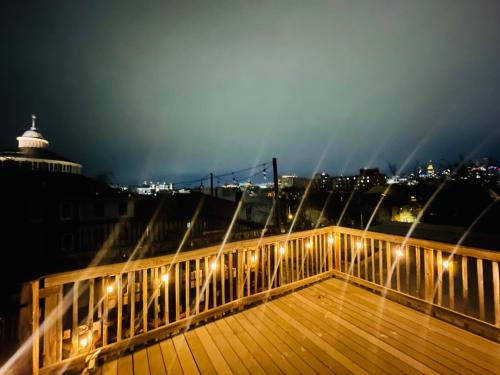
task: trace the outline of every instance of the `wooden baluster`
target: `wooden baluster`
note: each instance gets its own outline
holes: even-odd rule
[[[383,261],[384,263],[383,250],[383,242],[380,240],[378,240],[379,254],[379,282],[382,287],[384,284]]]
[[[307,252],[308,264],[308,277],[313,275],[314,273],[314,266],[315,268],[314,259],[314,242],[313,238],[308,238],[307,242],[309,245]]]
[[[363,239],[363,246],[364,264],[364,278],[367,282],[369,280],[368,273],[368,255],[367,240],[365,239]]]
[[[190,314],[190,283],[191,285],[190,278],[190,262],[191,261],[187,260],[184,262],[185,266],[185,317],[187,318]]]
[[[117,342],[121,341],[122,339],[122,321],[123,297],[122,276],[123,275],[119,274],[115,276],[116,283],[117,299],[117,306],[116,304],[117,312]]]
[[[334,237],[334,249],[333,249],[335,256],[335,269],[340,272],[342,272],[342,246],[341,248],[342,243],[341,239],[342,235],[341,233],[333,233]]]
[[[410,247],[409,245],[405,245],[405,270],[406,288],[407,294],[410,294],[410,285],[411,281],[410,277],[411,269],[411,260]]]
[[[213,308],[217,307],[217,259],[215,256],[214,258],[211,265],[210,265],[212,269],[212,294]],[[212,265],[215,264],[215,267]]]
[[[195,294],[196,292],[195,301],[195,314],[198,315],[200,311],[200,262],[200,258],[196,258],[195,261],[195,290],[196,288]]]
[[[287,243],[283,246],[285,246],[285,253],[281,259],[282,267],[281,274],[283,275],[281,279],[282,281],[281,285],[287,284],[288,280],[288,254],[290,251],[290,245],[291,244]]]
[[[392,245],[390,241],[386,242],[386,271],[387,275],[386,286],[388,288],[392,288],[392,282],[391,284],[392,274]]]
[[[251,256],[250,251],[249,249],[245,249],[244,254],[245,274],[245,282],[244,280],[245,286],[245,295],[248,296],[250,295],[251,277]]]
[[[40,319],[39,298],[39,281],[37,280],[31,283],[32,299],[32,334],[33,338],[32,355],[32,369],[34,375],[38,375],[40,366],[39,354],[40,336],[40,331],[39,324]]]
[[[338,254],[337,239],[338,235],[332,232],[331,234],[330,232],[331,240],[327,241],[328,245],[328,271],[339,270],[338,265],[339,264],[338,259]]]
[[[144,333],[148,331],[148,272],[145,268],[142,272],[142,313],[143,327],[143,331]]]
[[[232,301],[233,301],[234,296],[233,287],[234,276],[233,273],[233,253],[232,250],[229,254],[229,266],[228,270],[229,274],[229,292],[230,296],[229,300]]]
[[[320,274],[319,273],[319,253],[320,247],[319,236],[315,236],[313,242],[313,246],[312,250],[314,255],[314,263],[315,267],[314,270],[316,275]]]
[[[300,239],[301,255],[301,274],[300,272],[301,279],[304,279],[305,275],[305,269],[306,265],[304,239],[302,238]]]
[[[103,288],[103,297],[104,295],[103,302],[102,329],[103,329],[102,340],[103,346],[106,346],[108,343],[108,317],[109,303],[109,299],[113,293],[112,284],[109,278],[105,277],[102,282]],[[108,289],[109,286],[109,291]]]
[[[434,293],[434,259],[433,250],[425,248],[424,252],[425,270],[424,268],[425,276],[425,300],[430,303],[433,303]]]
[[[396,254],[396,260],[395,258],[396,264],[396,288],[398,292],[401,291],[401,283],[400,266],[402,255],[402,253],[401,245],[397,245],[397,250],[401,253]],[[401,254],[401,255],[397,255],[400,254]]]
[[[494,324],[498,327],[500,327],[500,285],[499,266],[498,262],[494,261],[492,261],[492,272],[493,284],[494,306]]]
[[[362,242],[361,238],[356,241],[355,242],[355,259],[357,267],[357,277],[360,278],[361,278],[361,260]]]
[[[348,245],[348,235],[346,234],[344,234],[343,248],[344,250],[344,272],[347,274],[349,274],[349,270],[348,253],[349,252]]]
[[[437,290],[437,304],[442,307],[442,283],[443,279],[442,274],[443,274],[442,259],[442,252],[439,250],[436,251],[437,259],[437,272],[438,278],[437,283],[438,281]]]
[[[243,270],[244,272],[243,257],[243,252],[242,250],[238,250],[237,256],[237,299],[239,300],[243,297],[244,279]]]
[[[92,331],[93,324],[94,308],[94,298],[95,300],[94,292],[95,282],[94,284],[94,279],[90,279],[89,282],[89,296],[88,311],[87,324],[90,330]]]
[[[468,315],[468,303],[469,305],[468,296],[468,271],[467,258],[466,256],[462,256],[462,260],[461,264],[462,268],[462,294],[464,310],[464,314]]]
[[[374,283],[376,283],[375,266],[375,251],[374,246],[375,242],[373,238],[370,239],[370,244],[371,262],[372,277],[371,281]]]
[[[291,265],[291,281],[292,283],[295,282],[296,276],[295,265],[296,261],[295,260],[296,248],[296,244],[295,240],[292,240],[290,243],[290,247],[291,255],[290,253]]]
[[[479,318],[484,321],[485,319],[484,295],[484,283],[483,268],[483,264],[482,259],[477,258],[477,267],[478,289],[478,294],[479,314]]]
[[[78,317],[78,308],[79,286],[79,282],[77,281],[73,283],[72,304],[72,342],[71,355],[77,354],[79,349],[78,347],[79,343],[78,336],[78,328],[79,324]]]
[[[257,247],[254,251],[253,255],[254,257],[253,265],[254,269],[254,293],[255,295],[258,291],[258,282],[259,268],[258,249]]]
[[[261,271],[260,273],[261,277],[261,290],[264,291],[265,289],[265,246],[261,246],[260,249],[260,256],[259,260],[261,263],[261,267],[260,265]]]
[[[267,280],[268,280],[267,284],[267,288],[270,289],[272,288],[271,281],[271,252],[270,245],[266,245],[267,261]]]
[[[180,269],[179,263],[175,263],[175,279],[174,283],[175,291],[175,321],[179,321],[181,316],[180,294]]]
[[[209,308],[209,304],[210,286],[210,277],[209,272],[210,266],[209,261],[209,257],[205,257],[205,310],[206,312]]]
[[[135,285],[135,271],[128,273],[129,291],[129,303],[130,325],[130,338],[134,336],[135,334],[135,304],[136,300]]]
[[[449,305],[450,309],[454,310],[455,305],[454,300],[454,262],[453,255],[450,255],[448,259],[448,270],[449,290]]]
[[[284,250],[285,248],[285,253],[283,254],[282,255],[280,250],[279,259],[279,278],[280,278],[279,282],[279,286],[283,285],[283,272],[285,256],[287,252],[287,244],[283,244]]]
[[[220,261],[221,287],[221,305],[223,305],[226,303],[225,300],[225,257],[224,253],[221,253],[220,257]]]
[[[169,325],[169,283],[170,281],[169,274],[167,274],[167,268],[164,266],[162,266],[161,269],[162,278],[164,291],[164,313],[163,320],[165,325]]]
[[[350,249],[351,261],[349,267],[349,275],[354,275],[355,254],[355,249],[354,238],[351,234],[350,236]]]
[[[415,247],[415,251],[416,269],[416,295],[419,299],[420,297],[421,275],[421,264],[420,247],[416,246]]]
[[[300,243],[298,239],[296,239],[294,240],[295,246],[295,281],[301,280],[300,279]]]

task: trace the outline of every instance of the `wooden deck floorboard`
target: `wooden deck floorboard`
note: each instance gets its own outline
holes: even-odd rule
[[[103,374],[232,374],[265,373],[274,374],[323,373],[346,374],[350,373],[427,374],[500,374],[500,345],[434,318],[337,279],[329,279],[271,301],[196,328],[104,364],[98,371]]]

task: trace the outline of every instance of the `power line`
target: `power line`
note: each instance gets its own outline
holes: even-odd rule
[[[254,166],[243,168],[235,171],[224,173],[217,175],[212,175],[218,182],[227,183],[223,178],[229,176],[233,176],[233,182],[243,180],[245,177],[235,178],[244,172],[254,170],[262,167],[258,172],[250,176],[246,177],[247,179],[252,178],[262,173],[264,174],[264,178],[266,178],[266,171],[267,167],[271,166],[272,161],[266,161],[266,162],[258,164]],[[174,182],[172,182],[172,185],[178,187],[187,187],[199,182],[201,186],[204,183],[202,182],[210,180],[211,176],[209,174],[199,178],[189,180]]]

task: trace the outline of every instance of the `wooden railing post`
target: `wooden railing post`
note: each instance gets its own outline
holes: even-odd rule
[[[33,375],[38,375],[40,366],[39,365],[39,340],[40,336],[39,331],[40,318],[39,313],[39,281],[37,280],[31,283],[32,301],[31,305],[32,309],[32,342],[33,340],[32,349],[32,365]]]
[[[498,262],[493,261],[492,264],[493,289],[494,299],[494,317],[495,325],[500,328],[500,285],[499,266]]]

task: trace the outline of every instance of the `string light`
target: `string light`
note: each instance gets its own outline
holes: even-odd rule
[[[307,241],[306,246],[307,249],[311,249],[312,248],[312,244],[311,241]]]
[[[164,283],[168,283],[169,279],[169,275],[167,274],[163,274],[161,278]]]
[[[285,252],[285,250],[284,246],[281,246],[280,249],[280,253],[282,256]]]
[[[362,247],[362,242],[360,241],[359,240],[356,244],[357,249],[360,250]]]
[[[256,257],[254,254],[251,258],[251,263],[255,263],[256,259]]]
[[[399,258],[403,256],[403,254],[401,250],[402,249],[397,249],[396,252],[397,257]]]
[[[449,267],[449,262],[450,261],[446,260],[443,262],[443,266],[444,270],[447,270]]]
[[[106,289],[107,293],[109,294],[113,293],[114,289],[113,285],[108,285]]]
[[[211,264],[211,268],[214,272],[217,268],[217,262],[214,260]]]
[[[333,235],[329,235],[327,240],[329,244],[333,244],[334,242],[334,237]]]
[[[87,337],[83,337],[82,339],[81,337],[80,343],[80,347],[85,348],[87,346],[88,342],[88,341]]]

